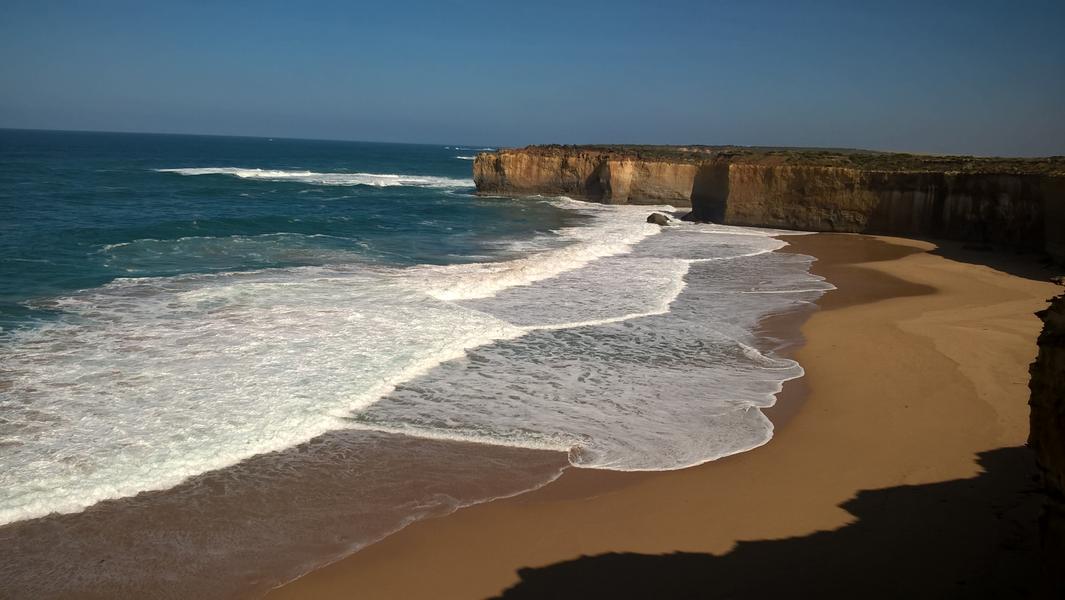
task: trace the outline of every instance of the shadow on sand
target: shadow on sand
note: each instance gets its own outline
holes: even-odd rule
[[[970,264],[986,266],[1011,275],[1036,281],[1048,281],[1053,277],[1065,273],[1065,267],[1053,263],[1050,258],[1041,253],[1033,252],[1022,253],[1015,250],[999,249],[976,244],[939,240],[926,240],[938,245],[931,253],[954,261]]]
[[[503,599],[544,598],[972,598],[1023,598],[1035,595],[1039,580],[1037,522],[1043,499],[1036,489],[1034,459],[1026,447],[1014,447],[985,452],[978,457],[984,472],[976,477],[929,484],[863,491],[841,506],[855,516],[855,522],[839,529],[796,538],[742,542],[726,554],[675,553],[667,555],[611,554],[585,557],[540,568],[519,569],[520,583],[504,592]]]

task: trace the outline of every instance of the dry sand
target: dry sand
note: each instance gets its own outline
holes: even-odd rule
[[[505,593],[510,597],[756,597],[771,595],[893,597],[1011,596],[1025,592],[1031,579],[1032,526],[1039,505],[1031,490],[1031,458],[1023,446],[1027,433],[1027,367],[1035,355],[1039,320],[1033,316],[1057,290],[1040,270],[1015,260],[960,250],[920,241],[852,235],[822,234],[789,238],[790,250],[818,256],[814,271],[839,287],[819,301],[821,308],[801,327],[807,342],[793,354],[808,371],[804,379],[786,387],[785,396],[804,388],[806,398],[766,447],[694,468],[662,473],[617,473],[570,469],[559,480],[535,492],[464,509],[445,517],[419,522],[377,544],[274,591],[270,598],[485,598]],[[995,258],[995,268],[978,264]]]

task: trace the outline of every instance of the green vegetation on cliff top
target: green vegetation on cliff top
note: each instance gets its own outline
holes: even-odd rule
[[[1065,157],[1019,158],[931,155],[830,148],[760,147],[691,145],[686,146],[636,145],[540,145],[502,151],[518,151],[539,154],[578,152],[655,161],[675,161],[697,163],[720,161],[744,164],[835,167],[887,172],[948,172],[979,174],[1008,174],[1065,175]]]

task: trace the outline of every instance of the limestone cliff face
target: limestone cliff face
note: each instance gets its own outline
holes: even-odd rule
[[[1065,502],[1065,294],[1052,299],[1050,307],[1038,315],[1044,320],[1044,328],[1038,340],[1040,354],[1030,368],[1031,407],[1029,444],[1035,452],[1047,494],[1046,510],[1042,520],[1045,571],[1047,575],[1047,597],[1065,597]]]
[[[938,237],[999,244],[1020,249],[1044,250],[1065,262],[1065,174],[1036,162],[1037,172],[1023,172],[1029,163],[994,163],[973,172],[947,170],[948,162],[941,171],[855,168],[824,164],[824,153],[800,153],[783,162],[778,156],[679,150],[663,158],[663,152],[574,147],[532,147],[479,154],[474,163],[474,180],[481,193],[566,195],[606,203],[631,204],[666,204],[692,208],[692,218],[728,224],[824,231],[859,232]],[[973,171],[972,162],[959,162]]]
[[[846,168],[731,164],[729,168],[729,193],[721,221],[728,224],[769,226],[820,231],[865,232],[906,235],[920,235],[994,243],[1029,249],[1041,249],[1045,231],[1043,176],[1021,175],[873,172]]]
[[[533,153],[535,152],[505,150],[497,152],[479,154],[474,161],[474,180],[479,191],[494,193],[564,195],[613,204],[673,204],[680,207],[689,207],[697,165],[611,156],[607,153],[586,151]]]
[[[1065,263],[1065,176],[1043,178],[1041,193],[1044,200],[1043,214],[1044,218],[1044,244],[1047,252],[1061,262]]]

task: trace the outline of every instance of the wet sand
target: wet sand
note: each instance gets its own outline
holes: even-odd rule
[[[995,268],[982,265],[986,255],[920,241],[850,235],[820,234],[789,238],[789,250],[817,256],[814,271],[836,285],[801,328],[807,342],[793,354],[806,369],[806,378],[787,383],[773,418],[779,427],[773,440],[762,448],[697,467],[672,472],[626,473],[569,469],[555,482],[531,493],[467,508],[447,516],[418,522],[374,545],[273,591],[270,598],[484,598],[506,593],[506,597],[757,597],[761,594],[808,593],[844,597],[859,590],[871,597],[1016,594],[1023,588],[1036,506],[1030,493],[1030,457],[1022,446],[1027,434],[1027,367],[1035,355],[1039,322],[1033,315],[1058,288],[1045,280],[1046,274],[1023,258],[994,256]]]
[[[170,489],[100,502],[82,512],[52,515],[0,526],[0,599],[93,598],[212,599],[262,595],[272,588],[338,556],[344,556],[399,529],[411,520],[446,514],[461,506],[524,492],[554,479],[568,463],[563,453],[414,438],[406,436],[358,430],[337,430],[285,451],[259,455],[229,468],[204,473]]]

